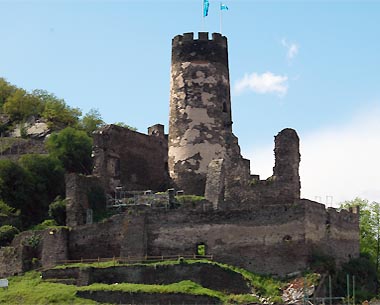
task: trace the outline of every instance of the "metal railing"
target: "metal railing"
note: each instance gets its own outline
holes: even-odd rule
[[[56,262],[56,264],[65,264],[86,263],[96,263],[105,262],[124,263],[136,263],[155,262],[168,261],[185,259],[183,260],[201,260],[199,259],[213,260],[213,255],[199,255],[193,254],[195,255],[178,255],[156,256],[133,256],[121,257],[103,258],[99,257],[94,259],[90,259],[68,260],[61,260]]]

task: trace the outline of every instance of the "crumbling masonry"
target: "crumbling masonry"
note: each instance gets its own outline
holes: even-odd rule
[[[292,129],[284,129],[275,138],[275,164],[272,176],[265,180],[260,180],[259,176],[250,174],[250,162],[241,156],[237,138],[232,132],[231,106],[227,38],[218,34],[199,33],[196,39],[192,32],[174,37],[172,44],[169,135],[165,135],[163,125],[151,126],[146,135],[113,125],[101,128],[94,136],[94,165],[93,176],[88,177],[71,174],[66,179],[66,197],[68,201],[67,223],[71,230],[62,229],[48,235],[44,231],[35,233],[41,241],[34,254],[46,266],[54,264],[57,260],[135,256],[188,255],[196,254],[198,245],[204,245],[207,254],[212,254],[215,260],[242,267],[255,272],[269,274],[284,275],[307,268],[314,254],[321,253],[332,256],[338,264],[359,255],[358,209],[340,212],[316,202],[300,198],[300,183],[299,170],[300,156],[298,134]],[[0,250],[0,276],[17,273],[27,269],[30,258],[26,246],[30,233],[23,233],[15,239],[11,247]],[[126,206],[127,212],[118,214],[101,223],[91,223],[89,209],[88,194],[94,186],[103,188],[108,195],[108,199],[116,205],[120,202]],[[168,199],[168,205],[152,203],[156,198],[148,192],[144,200],[154,199],[148,204],[126,204],[129,199],[118,200],[118,191],[126,193],[141,190],[166,191],[170,187],[188,194],[204,195],[206,199],[199,202],[184,202],[181,206],[172,201],[174,190],[160,196]]]

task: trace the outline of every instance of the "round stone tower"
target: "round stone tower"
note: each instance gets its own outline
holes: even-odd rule
[[[229,143],[235,141],[232,132],[229,72],[228,61],[227,38],[215,32],[209,40],[208,32],[200,32],[196,40],[193,33],[188,33],[174,37],[172,41],[171,80],[170,99],[169,146],[169,173],[177,188],[183,189],[187,194],[204,195],[207,170],[209,163],[214,159],[226,158]]]

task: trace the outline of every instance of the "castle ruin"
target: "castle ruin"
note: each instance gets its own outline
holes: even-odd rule
[[[359,256],[359,210],[339,211],[316,202],[300,198],[300,183],[299,170],[300,156],[298,135],[292,128],[283,129],[275,138],[275,163],[272,176],[265,180],[260,180],[259,176],[250,174],[250,162],[241,156],[237,138],[232,132],[232,124],[227,38],[215,32],[210,39],[208,33],[201,32],[196,39],[193,33],[175,36],[172,43],[169,134],[165,135],[163,125],[155,125],[149,128],[147,135],[113,125],[103,127],[94,134],[94,166],[93,175],[88,177],[71,174],[66,176],[67,223],[71,230],[61,229],[51,235],[41,232],[41,244],[33,255],[40,258],[44,266],[54,265],[58,260],[139,256],[196,255],[199,244],[203,246],[207,254],[212,254],[215,260],[245,268],[251,271],[266,274],[284,275],[308,268],[315,252],[332,256],[338,264]],[[103,188],[111,202],[125,206],[127,211],[113,216],[100,223],[92,223],[88,194],[95,188]],[[12,244],[12,256],[0,249],[0,264],[3,275],[15,274],[26,269],[27,253],[22,240],[31,234],[27,232],[19,235]],[[168,193],[157,195],[167,199],[167,204],[127,204],[129,199],[125,197],[118,199],[118,192],[150,191],[144,195],[156,201],[155,192],[165,192],[168,188],[172,188]],[[204,200],[197,202],[184,202],[180,205],[172,200],[176,191],[186,194],[206,196]]]

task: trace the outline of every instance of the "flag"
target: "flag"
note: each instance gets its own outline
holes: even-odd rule
[[[209,4],[209,0],[204,0],[203,7],[203,17],[204,17],[208,16]]]
[[[220,5],[220,9],[223,10],[228,10],[228,6],[224,4],[221,3]]]

